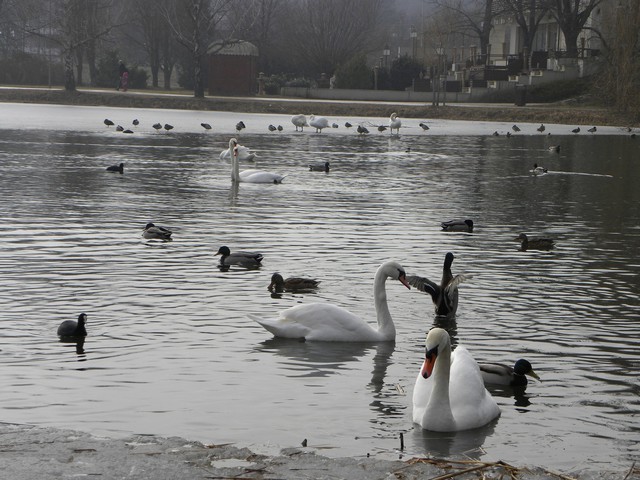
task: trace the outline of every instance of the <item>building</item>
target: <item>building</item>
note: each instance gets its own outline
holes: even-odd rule
[[[217,41],[212,43],[207,50],[208,58],[208,95],[252,95],[257,92],[258,84],[257,60],[259,55],[257,47],[250,42],[240,40],[236,41]]]

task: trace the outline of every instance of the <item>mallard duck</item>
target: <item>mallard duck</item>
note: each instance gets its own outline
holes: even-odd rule
[[[246,268],[259,267],[263,258],[263,254],[252,252],[234,252],[233,255],[227,246],[221,246],[215,255],[221,255],[220,261],[220,265],[225,266],[229,266],[234,265],[244,267]]]
[[[446,315],[455,314],[458,306],[458,285],[464,281],[471,278],[471,275],[460,274],[453,277],[451,270],[451,266],[455,256],[449,251],[445,257],[442,277],[440,286],[426,278],[413,275],[407,277],[407,282],[415,288],[431,295],[435,308],[436,315]]]
[[[469,233],[473,232],[474,225],[472,219],[466,219],[464,220],[460,219],[458,220],[454,220],[446,221],[441,223],[442,230],[447,231],[469,232]]]
[[[171,240],[172,231],[164,227],[154,225],[153,223],[149,223],[144,227],[142,236],[146,239],[155,239],[167,241]]]
[[[577,134],[581,131],[580,127],[575,127],[577,128],[571,129],[572,133]]]
[[[514,239],[521,242],[521,250],[523,251],[535,249],[536,250],[551,250],[555,244],[553,240],[548,238],[529,238],[526,234],[522,233]]]
[[[57,335],[62,338],[68,338],[83,337],[87,336],[87,333],[85,325],[86,324],[87,316],[85,313],[81,313],[78,317],[78,321],[70,320],[66,320],[62,322],[59,326],[57,330]]]
[[[109,119],[104,119],[104,124],[108,127],[115,125],[114,124],[114,122]]]
[[[310,164],[309,166],[309,170],[312,171],[320,171],[329,172],[330,170],[330,165],[329,161],[324,163],[314,164]]]
[[[393,112],[390,116],[389,121],[389,125],[390,133],[393,133],[394,128],[395,129],[397,134],[399,134],[399,130],[402,125],[402,124],[401,120],[397,117],[397,113]]]
[[[546,167],[538,166],[538,164],[534,162],[532,170],[530,172],[534,174],[535,175],[543,174],[544,173],[548,173],[548,169]]]
[[[106,171],[114,172],[118,172],[122,174],[123,174],[124,168],[124,163],[120,163],[119,165],[113,165],[106,168]]]
[[[430,129],[430,127],[424,122],[420,122],[419,125],[422,129],[424,131],[426,131]]]
[[[167,123],[164,125],[164,129],[167,131],[169,131],[173,129],[175,127],[172,125]]]
[[[527,386],[527,376],[540,380],[539,376],[535,373],[531,365],[527,360],[520,359],[515,362],[513,367],[508,365],[493,363],[479,363],[479,367],[485,384],[516,386]]]
[[[203,123],[199,124],[206,130],[211,130],[212,128],[212,126],[208,123],[203,122]]]
[[[512,127],[512,130],[515,132],[520,132],[521,130],[515,123]]]
[[[268,130],[272,132],[277,131],[277,127],[272,124],[271,124],[268,126]]]
[[[396,329],[388,307],[385,284],[388,277],[399,281],[408,288],[405,272],[402,266],[395,262],[387,262],[380,266],[376,273],[374,281],[374,305],[376,310],[377,326],[373,325],[347,310],[336,305],[325,303],[313,303],[296,305],[281,312],[277,318],[268,319],[255,316],[249,316],[253,319],[276,337],[304,339],[308,341],[349,342],[371,342],[394,341],[396,336]]]
[[[284,291],[288,291],[290,292],[312,290],[318,287],[320,282],[314,279],[299,277],[289,277],[285,280],[280,273],[274,273],[271,278],[271,282],[268,287],[268,290],[273,292],[280,293]]]
[[[481,427],[500,416],[500,409],[494,399],[485,387],[478,365],[464,346],[458,345],[452,354],[449,334],[443,328],[434,328],[427,334],[425,359],[416,380],[413,395],[413,421],[426,430],[444,432],[461,431]]]
[[[537,129],[537,131],[542,133],[543,132],[547,129],[546,128],[544,124],[541,124]]]

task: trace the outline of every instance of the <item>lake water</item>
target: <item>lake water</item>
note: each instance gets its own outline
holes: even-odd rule
[[[521,125],[522,132],[506,138],[510,125],[479,123],[433,121],[425,134],[409,119],[399,135],[379,134],[374,127],[384,119],[347,119],[374,125],[366,138],[342,127],[321,133],[295,133],[286,116],[40,106],[3,105],[0,111],[0,327],[2,421],[78,429],[111,436],[139,433],[181,436],[212,443],[233,442],[264,447],[299,446],[303,439],[326,455],[398,458],[399,434],[404,433],[405,455],[466,456],[525,465],[540,465],[566,473],[627,470],[639,453],[640,281],[640,142],[618,128],[572,135],[568,126],[548,126],[551,136],[537,134],[535,125]],[[424,336],[434,324],[442,325],[480,361],[512,363],[520,357],[530,360],[543,382],[531,382],[524,394],[491,389],[503,412],[499,420],[482,429],[454,434],[425,433],[411,422],[413,384],[424,357]],[[376,267],[388,259],[398,260],[408,272],[439,280],[446,251],[455,253],[453,272],[475,275],[461,286],[458,316],[447,320],[435,317],[430,297],[389,280],[386,289],[398,332],[395,344],[330,344],[276,340],[247,315],[271,316],[295,304],[318,301],[336,303],[374,322],[372,287]],[[218,158],[241,117],[249,127],[238,135],[241,142],[259,152],[258,167],[288,174],[282,185],[231,185],[229,163]],[[219,271],[214,254],[221,245],[264,253],[261,269]],[[322,281],[317,293],[271,296],[266,288],[275,270],[286,276],[310,276]],[[82,352],[55,337],[58,323],[88,313],[88,335]],[[558,245],[552,252],[521,251],[514,239],[520,232],[553,237]],[[174,242],[144,241],[140,232],[148,221],[173,229]],[[441,232],[440,221],[462,217],[472,218],[477,226],[473,234]],[[101,123],[109,115],[128,127],[135,116],[142,120],[134,135],[119,134]],[[309,162],[331,162],[331,173],[307,171]],[[149,125],[170,120],[177,128],[156,133]],[[534,162],[547,167],[551,173],[534,177],[528,172]],[[105,172],[106,166],[125,162],[125,175]],[[269,122],[286,126],[283,133],[268,133]],[[200,130],[200,121],[213,121],[213,131]],[[548,152],[548,145],[562,144],[560,154]]]

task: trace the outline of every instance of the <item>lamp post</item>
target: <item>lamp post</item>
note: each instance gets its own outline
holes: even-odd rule
[[[432,106],[439,106],[440,94],[440,90],[441,82],[440,84],[441,76],[441,67],[442,57],[444,53],[444,47],[436,47],[435,49],[437,56],[437,62],[433,85],[433,99]]]
[[[384,66],[388,71],[389,67],[388,61],[390,54],[390,49],[388,44],[385,44],[383,51],[384,61]]]
[[[415,26],[412,25],[410,28],[410,35],[412,42],[412,59],[416,60],[415,59],[417,55],[417,32]]]

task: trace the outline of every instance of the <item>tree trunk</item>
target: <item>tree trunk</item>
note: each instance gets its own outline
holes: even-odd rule
[[[171,88],[171,79],[173,67],[169,65],[169,67],[165,66],[163,69],[164,83],[164,89],[166,90],[170,90]]]
[[[83,85],[83,49],[79,47],[75,49],[76,59],[76,85]]]
[[[70,92],[72,91],[76,91],[76,86],[74,76],[73,67],[72,54],[68,49],[64,53],[64,62],[65,84],[65,90]]]

